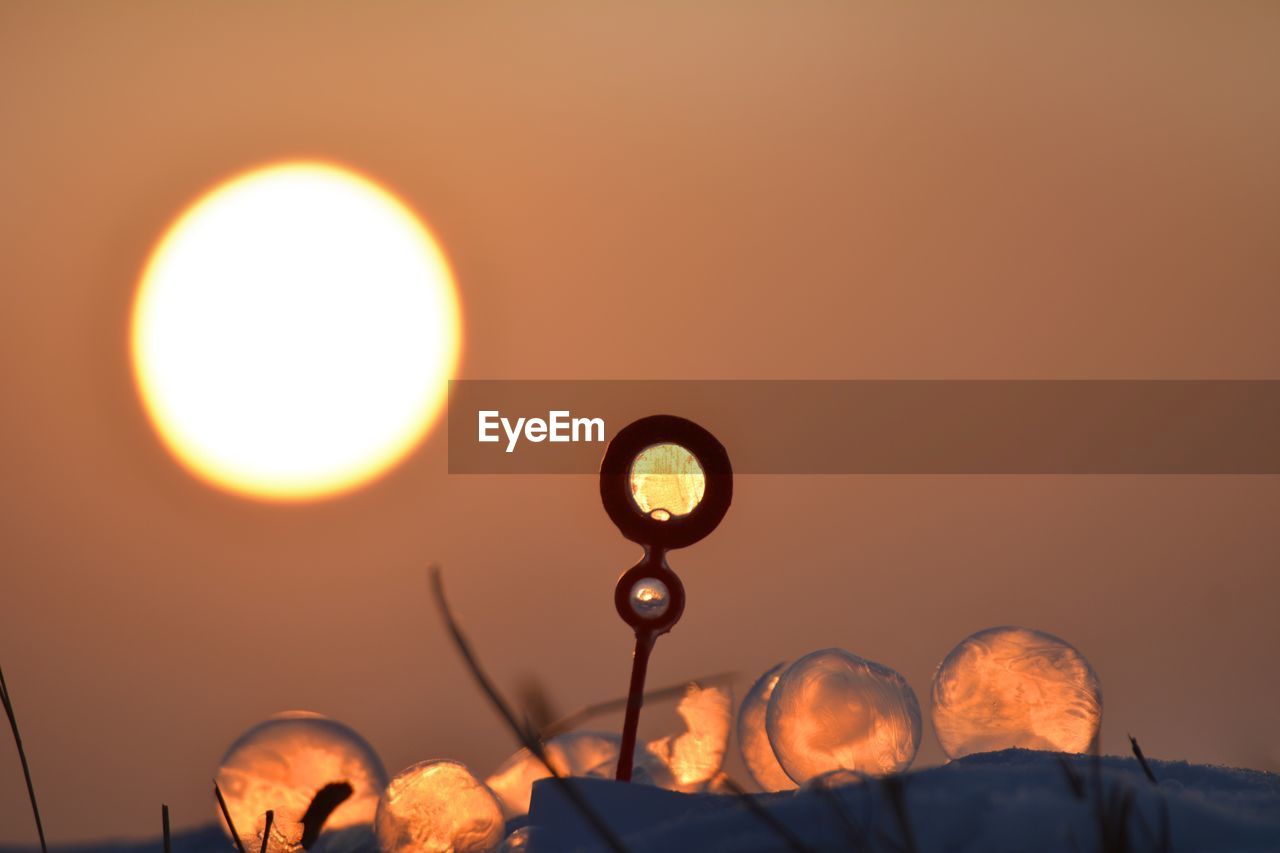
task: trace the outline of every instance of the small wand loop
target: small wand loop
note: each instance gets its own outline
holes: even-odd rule
[[[648,661],[657,638],[671,629],[683,613],[685,598],[683,585],[677,575],[666,565],[664,551],[649,551],[639,564],[622,575],[615,590],[615,605],[622,619],[635,630],[636,642],[616,779],[630,782],[632,772],[640,711],[642,706]]]

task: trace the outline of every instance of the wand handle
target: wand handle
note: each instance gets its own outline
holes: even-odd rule
[[[631,781],[640,712],[642,705],[648,662],[657,635],[650,631],[637,631],[631,676],[616,777],[618,781]]]

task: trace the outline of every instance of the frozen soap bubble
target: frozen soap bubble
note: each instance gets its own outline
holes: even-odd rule
[[[1075,648],[1059,638],[1039,631],[1014,627],[997,627],[975,633],[961,642],[942,662],[935,676],[932,691],[932,722],[943,752],[952,760],[974,753],[1017,747],[1066,752],[1086,752],[1101,726],[1102,702],[1099,682],[1091,666]]]
[[[338,722],[310,712],[296,711],[277,715],[249,729],[230,746],[215,776],[245,850],[261,850],[266,810],[275,811],[268,850],[286,853],[300,849],[302,826],[300,820],[319,789],[332,782],[349,782],[354,793],[336,808],[324,824],[326,831],[372,823],[380,794],[387,783],[387,773],[373,748],[352,729]],[[221,813],[217,813],[218,824],[225,826]]]
[[[690,683],[676,708],[687,728],[683,733],[655,739],[637,748],[633,781],[684,792],[705,791],[719,777],[727,749],[732,713],[732,696],[728,690],[715,686],[704,688]],[[562,776],[615,778],[621,740],[617,735],[589,732],[569,732],[547,739],[545,746],[548,760]],[[550,776],[543,763],[523,748],[501,765],[485,782],[498,797],[507,820],[528,814],[533,783]]]
[[[666,789],[690,793],[702,791],[716,778],[723,765],[732,723],[732,696],[727,689],[714,686],[703,688],[691,683],[677,706],[677,712],[685,723],[686,730],[683,734],[667,736],[648,742],[641,753],[636,756],[638,765],[654,784]]]
[[[818,790],[831,790],[864,782],[867,778],[858,772],[842,768],[833,770],[811,777],[797,790],[797,795],[803,795]]]
[[[536,848],[534,843],[535,839],[534,827],[524,826],[514,831],[506,838],[498,849],[497,853],[532,853]]]
[[[921,734],[921,714],[914,691],[899,672],[836,648],[810,653],[785,670],[777,682],[767,707],[766,728],[779,764],[791,778],[801,783],[821,773],[842,768],[874,776],[899,772],[909,767],[918,750]]]
[[[621,740],[615,735],[587,732],[569,732],[550,738],[544,746],[548,760],[562,776],[587,776],[610,779],[615,775]],[[551,776],[541,761],[526,749],[522,749],[502,764],[485,782],[498,797],[507,820],[529,813],[532,783]]]
[[[498,798],[460,763],[446,760],[433,760],[412,765],[392,779],[378,804],[375,823],[381,853],[482,853],[493,850],[504,840],[505,826]]]
[[[767,705],[780,676],[787,665],[785,661],[766,671],[751,687],[740,706],[737,723],[739,751],[749,774],[758,786],[765,791],[778,791],[794,789],[796,785],[779,764],[769,741],[766,729],[766,717]]]

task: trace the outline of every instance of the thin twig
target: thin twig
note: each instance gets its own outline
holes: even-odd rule
[[[1085,784],[1083,779],[1079,773],[1064,756],[1059,755],[1057,759],[1074,797],[1078,800],[1084,800],[1086,796]]]
[[[1160,816],[1161,822],[1160,831],[1160,835],[1157,842],[1157,850],[1161,853],[1169,853],[1173,850],[1172,837],[1171,817],[1167,800],[1162,796],[1160,800]]]
[[[1161,853],[1168,853],[1172,848],[1171,820],[1167,801],[1161,793],[1159,801],[1159,835],[1155,834],[1148,830],[1148,835],[1153,837],[1155,849]],[[1135,737],[1130,734],[1131,749],[1151,784],[1158,786],[1159,782]],[[1135,810],[1135,814],[1141,821],[1145,830],[1146,824],[1139,812]]]
[[[229,831],[239,853],[246,853],[243,843],[233,821],[220,788],[215,779],[214,784],[215,796]]]
[[[758,802],[756,798],[727,776],[722,782],[737,798],[748,811],[786,843],[789,848],[796,853],[812,853],[813,849],[806,844],[797,836],[776,816]]]
[[[1138,761],[1149,781],[1154,785],[1158,785],[1158,780],[1144,755],[1142,750],[1135,737],[1131,735],[1128,735],[1133,753]]]
[[[625,697],[589,705],[546,726],[541,730],[542,738],[548,738],[575,729],[585,721],[604,714],[624,710],[628,699]],[[683,683],[643,693],[643,702],[660,701],[682,696],[689,683],[704,685],[727,683],[733,680],[739,675],[735,672],[721,672],[706,677],[691,679]]]
[[[265,814],[265,819],[261,847],[260,849],[261,853],[267,853],[269,840],[274,818],[274,810],[267,810]]]
[[[23,745],[10,696],[3,675],[3,671],[0,667],[0,697],[10,724],[18,752],[39,837],[42,853],[47,853],[47,846],[32,779],[28,762]]]
[[[1131,816],[1135,814],[1135,794],[1133,788],[1117,786],[1113,792],[1106,822],[1106,836],[1104,842],[1104,851],[1119,853],[1129,853],[1132,849],[1129,839],[1128,826]]]
[[[162,804],[162,821],[163,847],[164,853],[172,853],[170,823],[169,808],[166,804]]]
[[[851,849],[865,853],[869,853],[870,847],[866,835],[844,808],[840,795],[832,789],[822,786],[817,786],[816,791],[820,797],[826,801],[841,823],[846,839]]]
[[[441,569],[433,565],[430,569],[431,589],[438,609],[454,643],[481,689],[520,743],[542,763],[565,796],[610,848],[617,853],[627,853],[627,848],[605,821],[591,806],[579,790],[564,778],[548,759],[543,743],[538,736],[519,723],[514,713],[482,668],[468,641],[458,624],[450,608],[444,592]]]
[[[882,781],[883,790],[893,809],[901,830],[903,843],[908,853],[916,853],[918,849],[910,824],[905,794],[905,782],[903,777],[898,775],[886,776]]]
[[[1091,759],[1093,783],[1092,788],[1093,807],[1098,833],[1098,849],[1103,853],[1131,853],[1132,847],[1129,842],[1128,823],[1134,811],[1134,790],[1128,786],[1118,783],[1108,792],[1106,788],[1099,743],[1100,737],[1095,740]]]

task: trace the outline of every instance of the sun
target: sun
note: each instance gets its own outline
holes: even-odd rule
[[[378,183],[349,169],[322,162],[298,161],[270,165],[233,176],[198,199],[177,217],[152,250],[138,286],[131,318],[131,361],[145,410],[167,448],[190,472],[210,484],[241,495],[270,500],[312,500],[353,490],[386,472],[413,450],[439,417],[460,350],[460,312],[454,276],[438,242],[410,208]]]

